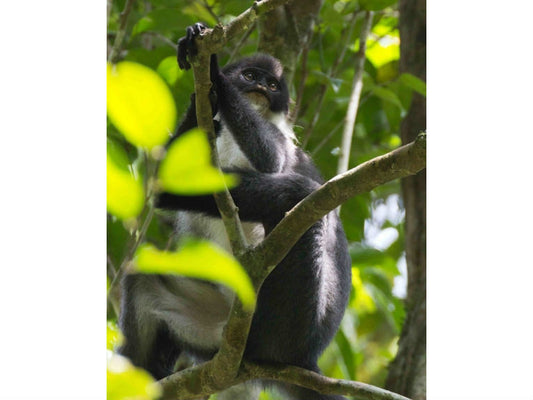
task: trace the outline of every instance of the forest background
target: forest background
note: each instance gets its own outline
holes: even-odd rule
[[[14,398],[20,393],[31,393],[32,389],[66,398],[87,391],[87,378],[99,382],[99,373],[90,372],[99,364],[97,338],[105,336],[98,327],[98,318],[102,319],[102,284],[99,280],[103,238],[101,216],[105,194],[103,187],[103,154],[101,143],[102,121],[95,117],[102,109],[105,78],[100,61],[106,51],[93,40],[101,34],[93,26],[106,27],[101,15],[105,10],[94,11],[79,8],[56,24],[45,24],[29,37],[21,36],[26,46],[10,44],[9,51],[18,61],[15,66],[8,63],[3,77],[9,98],[21,111],[6,114],[6,149],[19,150],[3,158],[3,170],[17,172],[6,174],[6,188],[15,188],[19,195],[7,198],[4,210],[22,209],[20,213],[5,214],[12,237],[29,237],[4,248],[8,278],[3,280],[2,302],[8,320],[17,322],[2,341],[9,377],[5,393]],[[457,387],[464,398],[473,390],[481,397],[484,382],[491,382],[491,393],[496,396],[504,392],[510,399],[526,392],[526,368],[520,367],[520,360],[531,354],[530,336],[531,326],[526,307],[530,302],[526,276],[528,240],[521,227],[531,225],[531,215],[525,211],[515,218],[509,198],[527,205],[527,181],[513,171],[528,170],[525,137],[507,141],[502,132],[530,132],[529,124],[519,122],[528,112],[527,101],[494,102],[480,95],[498,86],[497,99],[516,99],[513,89],[528,92],[531,82],[524,67],[529,62],[520,41],[503,42],[503,37],[488,36],[492,29],[487,22],[484,39],[464,49],[443,24],[442,20],[463,22],[468,27],[469,12],[451,15],[435,8],[439,20],[429,20],[428,27],[447,32],[446,40],[436,37],[434,47],[454,57],[436,58],[435,101],[435,120],[429,119],[434,147],[440,149],[428,157],[428,163],[436,166],[427,183],[435,182],[435,207],[439,212],[430,215],[429,237],[434,239],[436,253],[429,247],[434,286],[430,283],[428,292],[440,300],[429,305],[430,335],[432,314],[437,344],[429,353],[441,365],[450,366],[436,375],[446,376],[453,369],[454,386],[433,386],[438,394],[457,395]],[[33,385],[24,385],[20,375],[9,372],[26,370],[20,353],[7,347],[24,339],[24,353],[37,355],[31,364],[39,370],[57,370],[63,378],[60,385],[46,374],[32,375]],[[513,62],[513,74],[503,73],[509,66],[498,57],[490,58],[498,45],[506,47],[508,53],[521,56]],[[472,61],[472,55],[485,55],[506,84],[496,84],[494,76]],[[46,10],[34,3],[30,25],[40,27],[38,17]],[[496,364],[515,368],[489,368],[494,357],[494,342],[500,350],[495,353],[504,359]],[[495,209],[508,218],[491,221],[492,230],[483,229]],[[460,374],[465,366],[461,359],[465,354],[477,367]],[[511,32],[527,24],[517,13]],[[482,9],[486,21],[499,21],[498,16]],[[102,395],[97,383],[89,388],[95,396]],[[477,95],[474,101],[461,95],[461,90]],[[88,106],[87,99],[100,99],[100,106]],[[493,163],[494,154],[501,156],[502,163]],[[63,3],[63,11],[72,9],[71,3]],[[511,341],[507,335],[510,326],[514,327]],[[369,368],[368,379],[379,379],[379,373],[373,377]],[[24,290],[11,282],[24,282]],[[452,110],[452,118],[441,110]],[[35,265],[28,276],[28,265]],[[451,62],[450,58],[469,62]],[[54,104],[51,110],[42,104]],[[84,25],[86,18],[93,23]],[[498,382],[512,382],[510,386]]]

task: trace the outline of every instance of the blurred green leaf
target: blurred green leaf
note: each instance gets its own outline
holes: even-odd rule
[[[178,65],[175,56],[169,56],[162,60],[157,68],[157,73],[163,77],[167,83],[171,86],[175,85],[179,77],[181,77],[184,73],[184,71],[178,68]]]
[[[404,73],[400,75],[399,80],[402,84],[410,88],[415,91],[424,96],[426,96],[426,83],[417,77],[411,74],[407,73]]]
[[[359,0],[360,3],[363,8],[367,10],[376,11],[384,9],[393,5],[397,3],[397,0]]]
[[[218,192],[225,189],[225,184],[230,188],[237,184],[237,179],[235,175],[227,174],[223,174],[211,165],[210,149],[206,134],[198,127],[187,132],[182,135],[172,143],[165,158],[162,162],[159,171],[159,178],[162,188],[167,191],[172,193],[189,195],[196,194],[208,194]]]
[[[148,373],[144,370],[133,366],[129,360],[114,353],[108,360],[107,369],[107,400],[149,400],[156,399],[161,395],[161,391],[160,387]]]
[[[197,2],[193,2],[180,10],[182,13],[191,17],[196,21],[202,21],[210,27],[212,27],[217,24],[217,21],[207,8],[202,5],[202,4]],[[242,11],[246,10],[244,8]]]
[[[176,110],[173,98],[167,86],[157,73],[141,64],[125,61],[115,65],[107,64],[107,110],[109,118],[112,122],[127,139],[131,143],[137,146],[149,148],[166,143],[174,128],[176,121]]]
[[[346,375],[347,375],[349,379],[355,380],[357,375],[356,372],[356,364],[354,355],[354,351],[351,344],[345,335],[342,329],[340,329],[335,337],[335,341],[339,349],[341,355],[342,363],[346,371]]]
[[[124,339],[122,334],[116,324],[110,321],[107,321],[107,349],[109,350],[113,350],[122,344]]]
[[[142,211],[144,204],[144,192],[142,183],[138,180],[129,172],[117,166],[108,153],[107,156],[107,209],[110,213],[123,220],[136,217]]]
[[[399,39],[392,36],[386,36],[387,40],[383,38],[378,42],[373,40],[369,40],[366,52],[366,56],[370,61],[374,67],[378,68],[392,61],[399,60],[400,54]]]
[[[393,104],[399,108],[399,109],[404,111],[403,106],[398,97],[394,92],[386,88],[378,86],[375,86],[372,91],[372,94],[380,98]]]
[[[134,26],[132,30],[132,37],[146,31],[152,31],[162,33],[177,31],[185,35],[185,27],[193,23],[193,20],[187,15],[183,13],[181,9],[177,8],[162,8],[160,9],[155,9],[140,19]]]
[[[176,252],[161,251],[150,245],[143,245],[137,250],[134,260],[135,265],[138,271],[144,273],[167,274],[177,274],[189,277],[208,280],[224,284],[234,290],[241,300],[244,306],[248,308],[253,308],[255,301],[255,293],[250,279],[242,267],[232,256],[208,241],[188,239]]]

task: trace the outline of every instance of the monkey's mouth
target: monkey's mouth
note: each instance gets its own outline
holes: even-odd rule
[[[262,110],[266,110],[270,108],[270,101],[265,90],[257,89],[253,90],[245,93],[245,96],[249,99],[251,103],[257,107],[260,111]]]

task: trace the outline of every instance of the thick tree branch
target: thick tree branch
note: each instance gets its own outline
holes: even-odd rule
[[[174,374],[159,381],[163,388],[163,400],[170,400],[178,398],[185,400],[209,396],[223,389],[252,380],[262,379],[279,381],[304,387],[326,394],[336,394],[354,396],[361,400],[409,400],[408,398],[381,388],[361,382],[330,378],[315,372],[294,366],[279,364],[258,364],[245,362],[238,372],[237,376],[227,382],[227,386],[222,388],[217,386],[209,377],[208,371],[214,367],[212,361]]]
[[[426,144],[426,134],[422,133],[411,143],[382,156],[375,158],[331,179],[295,206],[277,226],[266,239],[253,250],[247,253],[247,264],[257,266],[271,266],[262,270],[263,279],[270,273],[274,266],[279,263],[305,231],[316,221],[353,196],[366,192],[391,180],[411,175],[425,168]],[[332,393],[356,396],[361,399],[384,400],[405,400],[405,397],[366,384],[328,378],[314,372],[291,366],[262,366],[246,363],[232,375],[227,372],[229,365],[215,358],[232,350],[227,342],[231,342],[234,348],[240,348],[240,340],[246,339],[242,332],[248,332],[248,322],[249,314],[242,314],[242,310],[234,306],[225,331],[223,346],[229,346],[226,350],[221,350],[213,360],[201,365],[179,372],[161,380],[165,399],[193,399],[212,394],[239,383],[254,379],[267,378],[304,386],[323,393]],[[224,356],[224,362],[236,362],[240,364],[238,357]],[[228,337],[227,332],[238,336],[236,343],[234,337]],[[220,378],[221,373],[225,379]]]
[[[228,190],[215,196],[235,256],[250,274],[257,290],[260,284],[306,230],[316,221],[350,197],[371,189],[387,181],[411,174],[425,167],[425,135],[414,143],[368,162],[329,181],[297,205],[256,249],[248,248],[242,229],[237,210]],[[252,317],[254,311],[244,310],[240,302],[235,300],[224,332],[220,350],[211,361],[180,372],[161,380],[165,399],[194,399],[212,394],[244,381],[263,377],[243,369],[241,362]],[[241,14],[225,27],[218,25],[211,30],[206,30],[196,41],[198,53],[191,61],[194,74],[198,126],[209,134],[214,164],[219,168],[209,95],[211,86],[209,64],[211,54],[216,53],[231,39],[243,34],[260,14],[267,12],[280,5],[286,4],[288,0],[264,0],[255,2],[252,7]],[[306,372],[299,375],[283,366],[278,379],[306,386],[346,394],[357,393],[360,398],[389,399],[394,397],[374,396],[364,397],[361,387],[343,386],[343,381],[336,381]],[[267,378],[272,370],[253,369],[257,374],[264,373]]]
[[[241,14],[226,26],[217,25],[214,29],[205,31],[196,42],[198,53],[191,61],[194,74],[194,82],[196,94],[196,107],[198,127],[208,132],[214,166],[220,168],[212,117],[212,111],[209,96],[211,86],[210,73],[210,56],[215,53],[231,39],[243,34],[254,22],[258,16],[288,2],[288,0],[264,0],[254,2],[253,6]],[[206,380],[216,387],[224,386],[236,376],[242,359],[253,314],[253,310],[245,310],[237,297],[233,303],[229,318],[224,330],[222,343],[218,352],[202,373],[207,376]],[[257,266],[258,259],[249,259],[247,249],[247,243],[238,214],[238,210],[227,188],[226,190],[215,195],[215,200],[225,226],[233,253],[239,261],[253,277],[253,271],[261,270]]]
[[[369,191],[389,181],[414,174],[425,168],[426,142],[426,135],[422,132],[415,141],[386,154],[372,159],[340,175],[334,177],[304,199],[288,212],[286,216],[256,248],[257,256],[265,261],[265,265],[271,268],[279,263],[302,235],[319,219],[352,197]]]

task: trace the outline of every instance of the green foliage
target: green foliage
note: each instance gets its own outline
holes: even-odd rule
[[[425,83],[411,74],[399,74],[399,42],[397,0],[326,0],[323,5],[309,47],[306,70],[300,62],[290,85],[291,96],[296,97],[302,77],[306,76],[301,105],[295,124],[295,132],[327,179],[335,176],[342,133],[342,126],[351,89],[361,28],[365,10],[375,10],[363,74],[363,89],[357,116],[349,168],[392,150],[400,145],[400,124],[410,107],[413,93],[426,94]],[[138,73],[144,73],[164,88],[161,93],[140,96],[123,93],[119,103],[130,110],[160,101],[165,103],[147,115],[135,113],[133,128],[125,126],[110,113],[108,128],[108,162],[128,194],[130,209],[112,212],[108,219],[108,257],[115,266],[120,266],[144,219],[145,197],[150,195],[150,154],[145,150],[163,144],[175,125],[167,106],[184,112],[194,91],[192,73],[178,70],[173,45],[191,23],[202,21],[212,26],[217,20],[227,23],[251,4],[237,0],[223,1],[153,0],[134,4],[128,26],[124,60],[135,63]],[[342,206],[341,217],[350,245],[353,266],[352,293],[348,309],[336,339],[319,361],[325,375],[383,385],[387,365],[394,356],[404,314],[402,299],[397,298],[399,267],[405,258],[403,240],[403,205],[397,200],[396,218],[380,218],[378,210],[384,206],[391,211],[392,199],[399,199],[400,182],[390,182],[369,193],[351,199]],[[209,162],[205,134],[197,131],[173,143],[160,166],[158,175],[151,175],[166,190],[182,193],[216,192],[222,188],[218,177],[216,187],[208,183],[209,175],[216,176]],[[156,247],[142,247],[136,255],[151,258],[149,266],[170,268],[184,274],[182,267],[196,265],[190,275],[225,283],[246,298],[251,298],[250,289],[240,289],[247,278],[237,265],[235,278],[228,278],[226,266],[216,267],[215,260],[186,248],[188,259],[171,250],[163,252],[155,248],[174,248],[170,235],[172,229],[164,215],[157,214],[148,225],[145,239]],[[218,54],[221,63],[256,52],[258,35],[255,29],[237,48],[240,38]],[[111,33],[117,30],[118,15],[124,5],[124,0],[116,0],[113,5],[109,26]],[[396,233],[395,239],[384,244],[378,240],[380,234],[391,229]],[[279,399],[279,395],[263,393],[261,399]],[[207,257],[202,266],[193,263],[200,257]],[[354,12],[358,12],[351,31],[350,26]],[[226,177],[226,184],[235,184],[231,177]]]
[[[138,249],[134,261],[137,271],[144,273],[167,274],[175,274],[222,283],[231,288],[239,297],[245,307],[252,308],[255,302],[255,294],[250,279],[240,264],[230,255],[217,246],[209,242],[201,240],[188,239],[182,243],[176,252],[161,251],[150,245],[144,245]]]
[[[176,108],[171,94],[167,86],[155,72],[145,66],[131,62],[122,62],[115,65],[107,64],[107,111],[110,120],[126,138],[129,142],[139,147],[144,147],[150,149],[155,146],[165,144],[173,130],[176,122]]]
[[[221,173],[220,171],[212,166],[210,156],[210,149],[206,134],[201,130],[197,128],[183,134],[171,144],[166,157],[161,164],[159,171],[159,177],[160,183],[163,189],[169,192],[188,195],[197,194],[208,194],[222,191],[226,186],[230,188],[237,184],[237,179],[235,175]]]
[[[159,398],[161,394],[161,390],[159,386],[147,372],[132,365],[129,360],[113,353],[108,359],[107,368],[107,400],[151,400]]]

